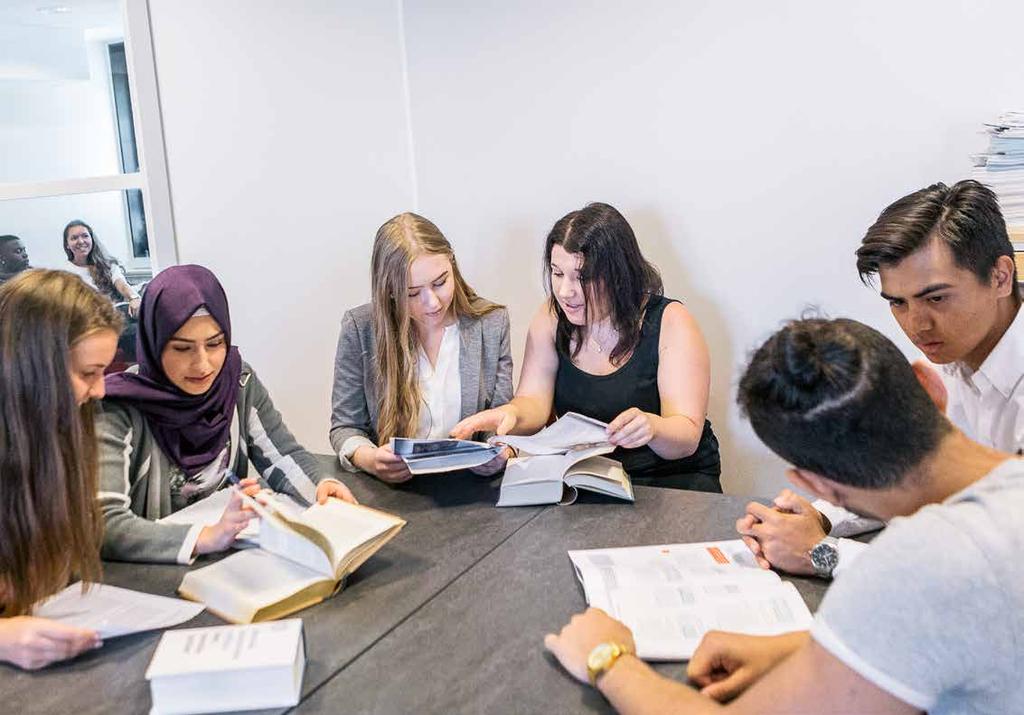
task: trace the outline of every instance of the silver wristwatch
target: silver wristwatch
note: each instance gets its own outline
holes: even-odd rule
[[[810,559],[816,575],[823,578],[831,578],[839,562],[838,539],[827,535],[810,550]]]

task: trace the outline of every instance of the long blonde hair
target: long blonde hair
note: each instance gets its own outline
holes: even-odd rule
[[[432,222],[414,213],[404,213],[391,218],[378,229],[374,243],[371,265],[373,319],[376,344],[378,420],[377,428],[378,444],[385,444],[393,437],[413,435],[417,426],[421,398],[417,370],[417,336],[409,313],[407,296],[409,269],[413,261],[421,255],[444,255],[451,261],[454,292],[451,308],[456,316],[480,317],[502,307],[478,296],[462,277],[450,243]]]
[[[123,321],[111,302],[69,272],[30,269],[7,281],[0,289],[0,507],[0,603],[5,617],[27,613],[33,603],[63,588],[73,575],[87,581],[99,581],[102,520],[96,497],[98,489],[98,457],[91,402],[78,406],[70,379],[70,349],[76,342],[102,329],[120,333]]]

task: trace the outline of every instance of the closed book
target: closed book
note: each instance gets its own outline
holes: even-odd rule
[[[150,684],[152,699],[151,715],[176,715],[238,711],[291,706],[299,703],[305,663],[304,644],[301,619],[290,619],[273,623],[188,629],[169,631],[162,636],[145,675]]]

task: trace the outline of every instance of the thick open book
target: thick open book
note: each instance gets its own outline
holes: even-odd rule
[[[427,439],[393,438],[391,444],[394,454],[402,458],[413,475],[448,472],[476,467],[488,463],[501,452],[503,447],[469,440],[447,439]]]
[[[533,436],[499,436],[492,438],[493,442],[506,444],[520,450],[521,456],[509,460],[502,482],[497,507],[545,504],[571,504],[576,500],[579,490],[587,490],[633,502],[634,498],[631,481],[619,462],[603,456],[614,451],[615,447],[607,441],[607,424],[578,414],[570,412]]]
[[[569,555],[590,605],[602,609],[631,628],[635,639],[638,657],[649,660],[675,661],[689,659],[707,631],[718,630],[755,635],[773,635],[810,628],[812,616],[794,586],[781,580],[774,572],[759,568],[741,540],[730,541],[571,551]]]
[[[297,516],[290,515],[246,497],[246,501],[260,516],[260,548],[241,551],[208,566],[187,573],[178,590],[182,596],[206,604],[208,610],[230,622],[245,623],[278,619],[326,599],[341,589],[344,579],[399,532],[406,522],[397,516],[332,498],[322,505],[317,503]]]
[[[634,496],[631,481],[619,462],[602,456],[613,451],[611,444],[569,451],[564,454],[541,455],[513,458],[509,460],[501,485],[497,507],[559,503],[565,505],[575,502],[579,490],[586,490],[633,502]]]
[[[145,676],[149,680],[153,703],[151,713],[157,715],[238,711],[292,706],[299,703],[306,658],[301,619],[290,619],[273,623],[175,630],[165,633],[158,644]]]

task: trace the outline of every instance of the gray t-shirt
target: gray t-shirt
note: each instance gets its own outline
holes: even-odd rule
[[[1024,460],[1010,459],[971,486],[939,504],[926,506],[912,516],[894,519],[857,562],[856,567],[838,577],[821,604],[811,631],[816,642],[860,675],[897,698],[934,715],[973,713],[999,715],[1024,712],[1024,489]]]

